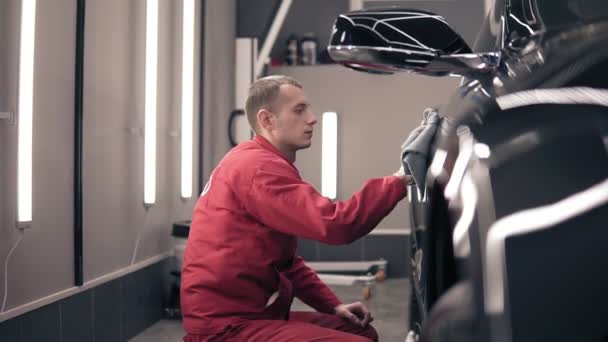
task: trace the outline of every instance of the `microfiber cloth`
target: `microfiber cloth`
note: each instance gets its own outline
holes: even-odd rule
[[[425,187],[425,181],[426,175],[429,165],[429,155],[433,141],[441,120],[441,119],[435,108],[428,108],[424,110],[421,125],[412,131],[404,142],[401,147],[401,158],[404,168],[405,173],[412,176],[419,192],[422,193]]]

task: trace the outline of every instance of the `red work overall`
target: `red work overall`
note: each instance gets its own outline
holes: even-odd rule
[[[296,253],[297,236],[330,244],[347,244],[369,233],[394,207],[406,194],[406,188],[400,178],[393,176],[369,180],[348,200],[334,202],[323,196],[311,185],[303,181],[294,165],[263,137],[257,136],[251,140],[240,144],[229,152],[214,170],[195,208],[184,258],[181,288],[181,306],[183,314],[183,324],[187,334],[184,341],[331,341],[363,341],[377,339],[374,329],[358,327],[332,314],[334,308],[342,303]],[[306,313],[289,311],[294,296],[318,311]]]

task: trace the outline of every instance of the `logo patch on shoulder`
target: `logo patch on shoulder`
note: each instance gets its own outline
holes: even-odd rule
[[[213,178],[213,175],[211,175],[202,192],[200,196],[201,197],[202,197],[210,190]]]

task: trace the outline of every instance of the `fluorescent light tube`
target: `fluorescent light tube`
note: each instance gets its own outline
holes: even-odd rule
[[[36,0],[22,0],[19,72],[18,115],[18,190],[17,220],[19,227],[28,226],[32,220],[32,168],[33,164],[32,160],[33,138],[33,87],[34,65],[35,35]]]
[[[322,118],[322,191],[322,195],[332,199],[336,199],[337,185],[337,112],[324,112]]]
[[[193,157],[193,111],[194,89],[194,39],[195,17],[195,7],[194,0],[183,0],[183,32],[182,36],[183,40],[182,47],[182,103],[181,108],[182,112],[181,125],[181,197],[187,199],[192,197]]]
[[[158,0],[147,0],[146,11],[146,35],[145,58],[145,105],[144,160],[144,205],[149,206],[155,204],[156,190],[156,170],[157,106],[157,64],[158,42]]]

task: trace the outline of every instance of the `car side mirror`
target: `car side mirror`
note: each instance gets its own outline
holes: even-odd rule
[[[349,12],[338,16],[333,27],[328,48],[329,54],[333,60],[355,70],[383,74],[391,74],[397,72],[412,72],[433,76],[465,76],[473,78],[481,74],[494,70],[498,66],[500,56],[498,52],[474,54],[461,36],[453,30],[443,17],[428,11],[390,8],[388,9],[373,9]]]

